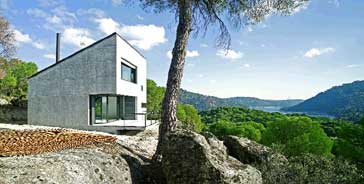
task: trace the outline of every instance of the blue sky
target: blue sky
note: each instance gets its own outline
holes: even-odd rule
[[[305,99],[333,86],[358,80],[364,80],[364,61],[362,57],[364,50],[364,1],[352,0],[313,0],[306,7],[301,9],[291,16],[272,16],[262,23],[239,30],[230,29],[232,40],[231,50],[226,52],[215,46],[216,29],[210,28],[205,37],[190,38],[182,87],[191,91],[220,97],[249,96],[270,99],[292,99],[296,98]],[[165,85],[170,62],[169,53],[173,46],[176,25],[174,15],[169,13],[155,14],[143,10],[138,6],[127,5],[121,0],[82,0],[78,1],[26,0],[0,0],[1,13],[9,20],[16,33],[18,50],[17,57],[24,60],[36,62],[41,69],[54,63],[55,43],[55,32],[62,32],[61,56],[65,57],[85,46],[115,31],[119,32],[145,55],[148,61],[148,77],[154,80],[160,85]]]

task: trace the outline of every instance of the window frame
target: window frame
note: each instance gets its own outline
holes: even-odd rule
[[[138,74],[138,70],[137,66],[134,65],[124,58],[120,58],[122,59],[120,67],[120,74],[121,74],[120,76],[121,80],[127,81],[132,83],[137,84],[138,79],[137,74]],[[123,67],[127,67],[127,68],[131,69],[132,72],[134,69],[134,81],[125,79],[123,77]]]

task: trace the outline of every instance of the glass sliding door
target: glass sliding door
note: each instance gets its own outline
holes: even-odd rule
[[[107,115],[107,120],[111,121],[120,119],[118,117],[118,110],[117,97],[115,96],[110,96],[108,97],[107,98],[107,102],[108,100],[107,107],[108,108]]]
[[[95,118],[96,123],[99,123],[106,122],[106,115],[107,101],[106,97],[98,96],[94,96],[94,110]]]
[[[119,120],[136,120],[136,97],[130,96],[123,96],[117,95],[119,96],[105,95],[90,95],[90,101],[91,123],[99,124],[106,123]]]
[[[135,110],[136,108],[136,101],[135,97],[129,96],[124,96],[124,102],[125,114],[124,118],[127,120],[135,120],[136,118]]]

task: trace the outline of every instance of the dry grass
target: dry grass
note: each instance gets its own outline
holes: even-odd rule
[[[112,136],[93,134],[84,132],[80,132],[72,130],[60,129],[53,129],[51,130],[12,130],[0,131],[0,156],[28,155],[37,154],[47,152],[54,152],[59,151],[65,149],[74,148],[85,145],[104,142],[115,142],[116,138]]]

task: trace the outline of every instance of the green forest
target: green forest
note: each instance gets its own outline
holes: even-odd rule
[[[289,172],[283,177],[285,181],[276,178],[278,173],[272,173],[272,178],[265,180],[275,184],[279,180],[283,183],[322,183],[322,181],[327,181],[327,183],[360,183],[364,182],[362,170],[364,169],[364,119],[361,119],[357,124],[346,120],[321,117],[312,117],[300,114],[284,114],[276,112],[272,113],[240,107],[220,107],[210,110],[198,112],[193,106],[186,104],[179,104],[178,109],[177,116],[180,121],[180,127],[199,132],[211,132],[219,138],[229,135],[248,138],[267,146],[284,155],[289,159],[290,163],[288,167]],[[160,87],[153,81],[148,79],[148,109],[149,113],[155,115],[150,118],[159,119],[164,91],[164,87]],[[284,172],[271,170],[270,172]]]

